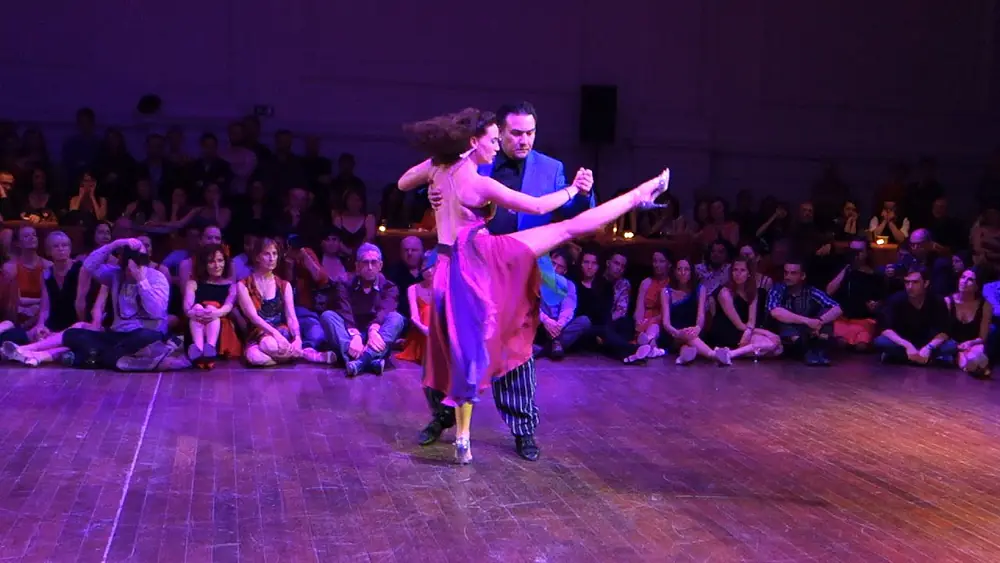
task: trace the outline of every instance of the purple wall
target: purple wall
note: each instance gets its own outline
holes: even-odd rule
[[[813,2],[790,0],[621,1],[545,2],[509,0],[500,11],[495,3],[441,0],[431,4],[400,1],[335,3],[312,0],[273,2],[207,2],[188,0],[155,3],[112,0],[91,4],[38,0],[5,7],[5,30],[0,36],[0,114],[43,122],[53,142],[63,136],[74,108],[85,103],[96,108],[103,122],[127,126],[136,140],[159,123],[142,123],[130,113],[141,93],[158,92],[166,101],[163,121],[188,123],[193,130],[221,130],[226,118],[244,113],[256,103],[275,105],[276,117],[265,126],[324,134],[329,152],[356,151],[362,173],[373,185],[388,181],[415,157],[399,140],[399,122],[469,105],[493,107],[506,100],[531,99],[541,111],[540,145],[572,166],[593,165],[594,156],[577,146],[578,87],[582,83],[611,83],[620,85],[620,143],[601,154],[600,189],[604,194],[671,164],[681,198],[708,182],[728,193],[744,187],[773,191],[793,199],[816,176],[820,157],[840,157],[848,179],[861,191],[881,179],[887,159],[929,152],[940,156],[946,181],[962,187],[979,174],[981,158],[994,144],[1000,64],[996,59],[994,0],[904,0]]]

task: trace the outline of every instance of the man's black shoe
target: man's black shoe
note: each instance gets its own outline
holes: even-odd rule
[[[528,461],[537,461],[540,455],[540,450],[532,435],[526,436],[516,436],[516,450],[519,456]]]

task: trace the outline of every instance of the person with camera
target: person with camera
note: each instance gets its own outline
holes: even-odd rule
[[[29,365],[35,365],[67,352],[66,363],[91,369],[119,369],[120,360],[133,355],[151,344],[164,341],[167,331],[167,311],[170,288],[169,281],[162,272],[149,267],[149,256],[142,241],[133,238],[115,240],[90,253],[82,266],[100,283],[108,287],[113,309],[113,321],[109,330],[102,332],[84,328],[71,328],[43,339],[27,348],[8,345],[3,348],[3,357]],[[117,264],[109,264],[108,258],[113,254],[119,255]]]

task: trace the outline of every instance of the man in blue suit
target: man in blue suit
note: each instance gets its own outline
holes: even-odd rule
[[[492,164],[481,166],[479,173],[489,176],[511,189],[533,196],[542,196],[567,187],[563,162],[533,150],[536,132],[537,113],[529,102],[502,106],[496,114],[501,136],[501,150]],[[536,461],[541,451],[533,438],[539,422],[539,417],[535,399],[536,382],[534,358],[492,381],[494,401],[497,409],[514,436],[517,453],[526,460]],[[423,445],[434,443],[445,429],[455,425],[454,409],[442,405],[444,394],[425,387],[425,393],[434,418],[420,434],[419,441]],[[507,234],[552,223],[552,214],[532,215],[515,212],[501,208],[487,226],[492,234]],[[595,198],[591,189],[586,195],[578,195],[557,211],[564,220],[595,206]]]
[[[491,177],[513,190],[533,196],[541,196],[560,190],[567,186],[563,162],[533,150],[536,134],[537,114],[533,106],[527,102],[502,106],[496,114],[501,136],[501,148],[493,164],[480,167],[480,174]],[[488,225],[491,234],[507,234],[551,223],[553,214],[531,215],[498,208],[497,214]],[[563,219],[572,217],[587,209],[595,206],[594,192],[578,195],[557,211]]]

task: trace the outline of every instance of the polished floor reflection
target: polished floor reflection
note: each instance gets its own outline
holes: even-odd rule
[[[315,561],[607,562],[612,561],[934,561],[1000,561],[1000,383],[975,381],[953,371],[885,368],[871,361],[842,362],[830,369],[809,370],[791,362],[677,368],[669,360],[627,369],[600,358],[571,358],[561,363],[539,362],[540,461],[521,461],[490,400],[484,401],[473,421],[474,464],[464,469],[451,465],[451,435],[427,449],[415,445],[416,432],[428,421],[416,368],[408,364],[377,377],[347,380],[338,372],[299,366],[268,371],[246,370],[235,364],[214,371],[134,375],[54,369],[0,369],[0,561],[100,562]]]

